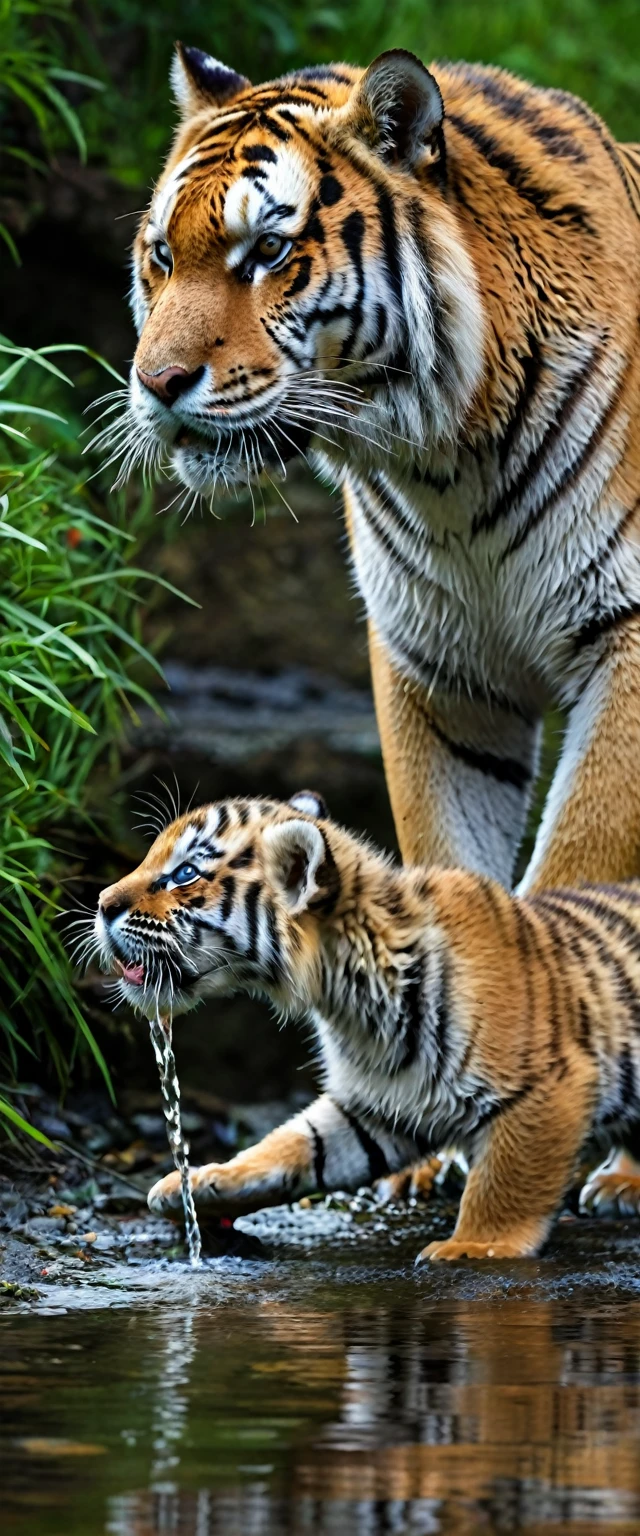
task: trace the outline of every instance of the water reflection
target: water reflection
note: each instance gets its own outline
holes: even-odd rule
[[[121,1313],[15,1320],[11,1329],[1,1320],[0,1403],[7,1456],[1,1481],[12,1533],[129,1536],[264,1536],[268,1533],[371,1536],[472,1531],[637,1531],[640,1523],[640,1303],[627,1299],[615,1305],[503,1301],[427,1306],[414,1287],[368,1287],[366,1307],[347,1306],[345,1291],[315,1307],[269,1301],[256,1307],[163,1311],[134,1317]],[[48,1436],[108,1451],[92,1459],[36,1449]]]

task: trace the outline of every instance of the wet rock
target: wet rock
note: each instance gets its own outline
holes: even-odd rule
[[[132,1121],[142,1138],[148,1141],[161,1141],[163,1144],[166,1140],[166,1126],[163,1114],[139,1113],[132,1116]]]
[[[93,1252],[106,1252],[118,1246],[118,1239],[112,1232],[105,1232],[95,1235],[93,1243]],[[85,1242],[89,1240],[86,1236]]]
[[[24,1228],[25,1235],[31,1239],[39,1239],[54,1235],[55,1233],[64,1232],[66,1228],[66,1223],[64,1217],[44,1216],[37,1216],[29,1219]]]
[[[52,1140],[70,1141],[72,1137],[72,1132],[68,1123],[56,1115],[38,1112],[33,1114],[33,1123],[48,1137]]]
[[[13,1192],[7,1192],[0,1197],[0,1226],[5,1230],[11,1231],[22,1226],[28,1217],[29,1208],[23,1197]]]
[[[99,1195],[94,1202],[94,1208],[97,1214],[120,1214],[127,1215],[141,1209],[146,1209],[146,1194],[142,1191],[137,1195],[134,1190],[116,1189],[114,1191]]]
[[[179,736],[214,760],[237,764],[264,752],[283,750],[302,737],[319,737],[335,750],[369,756],[379,750],[379,740],[370,692],[353,688],[309,668],[288,666],[273,675],[222,667],[192,667],[183,662],[167,660],[163,666],[172,695],[169,702],[163,697],[164,718],[145,708],[135,732],[136,747],[161,746]]]

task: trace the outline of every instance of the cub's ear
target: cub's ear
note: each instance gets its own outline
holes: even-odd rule
[[[316,791],[304,789],[293,795],[288,802],[291,807],[301,813],[320,819],[326,819],[329,814],[326,803],[321,795]]]
[[[432,155],[441,154],[444,108],[440,89],[434,77],[416,56],[404,49],[395,49],[383,53],[372,63],[355,89],[347,109],[347,118],[353,131],[387,162],[410,169],[431,149]]]
[[[326,849],[325,841],[319,829],[310,822],[290,820],[267,827],[264,836],[265,863],[267,875],[283,896],[291,913],[296,914],[305,910],[318,890],[316,875],[325,857]]]
[[[208,106],[221,106],[230,101],[243,90],[250,87],[251,81],[197,48],[187,46],[177,42],[170,75],[172,90],[182,116],[186,120]]]

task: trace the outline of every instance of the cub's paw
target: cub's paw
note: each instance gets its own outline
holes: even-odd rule
[[[210,1164],[190,1171],[190,1182],[194,1201],[199,1208],[204,1205],[221,1214],[228,1212],[230,1203],[233,1203],[233,1194],[228,1185],[238,1181],[229,1180],[225,1170],[225,1165]],[[147,1201],[149,1207],[155,1214],[170,1215],[182,1212],[181,1180],[178,1171],[174,1171],[156,1183],[148,1192]]]
[[[579,1203],[581,1213],[611,1217],[620,1216],[640,1216],[640,1172],[625,1173],[621,1168],[610,1172],[595,1170],[581,1191]]]
[[[374,1187],[377,1200],[383,1204],[415,1198],[427,1201],[431,1195],[434,1182],[443,1165],[443,1160],[439,1157],[433,1157],[418,1165],[404,1170],[400,1173],[389,1175],[378,1180]]]
[[[487,1242],[465,1240],[452,1239],[433,1242],[423,1249],[416,1259],[416,1265],[421,1265],[426,1262],[439,1260],[454,1261],[465,1258],[476,1259],[491,1259],[495,1260],[524,1257],[527,1251],[517,1239],[502,1238]]]

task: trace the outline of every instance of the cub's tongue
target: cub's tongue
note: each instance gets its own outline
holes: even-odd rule
[[[144,967],[140,964],[135,965],[121,965],[121,979],[132,985],[141,986],[144,982]]]

